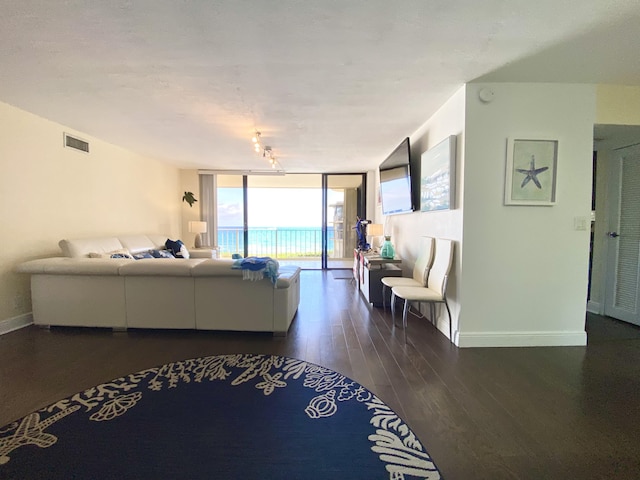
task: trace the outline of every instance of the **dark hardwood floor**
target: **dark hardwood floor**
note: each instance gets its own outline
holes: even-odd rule
[[[112,332],[108,330],[29,327],[0,337],[0,425],[4,425],[57,400],[125,374],[177,360],[222,353],[269,353],[299,358],[334,369],[370,389],[404,418],[428,450],[446,479],[640,479],[640,328],[593,315],[588,317],[588,347],[576,347],[457,349],[425,320],[410,316],[406,342],[403,329],[393,327],[390,314],[367,304],[349,280],[338,280],[326,271],[302,271],[302,301],[287,338],[259,334],[181,331],[144,331]]]

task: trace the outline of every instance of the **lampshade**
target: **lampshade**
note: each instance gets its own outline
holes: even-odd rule
[[[373,236],[374,237],[383,235],[383,225],[381,224],[369,224],[367,227],[367,235]]]
[[[207,222],[201,221],[189,221],[188,224],[188,228],[189,232],[194,233],[198,233],[198,234],[207,232]]]

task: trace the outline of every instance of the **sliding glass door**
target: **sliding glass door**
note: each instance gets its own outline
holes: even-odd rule
[[[352,268],[354,250],[357,245],[357,235],[354,228],[358,218],[365,218],[366,194],[365,190],[366,174],[323,174],[324,205],[325,245],[323,260],[323,268]]]
[[[243,256],[267,256],[278,259],[281,264],[292,263],[307,269],[334,268],[350,268],[357,240],[354,228],[357,216],[364,218],[365,174],[288,174],[284,176],[262,175],[231,175],[215,174],[215,181],[215,242],[219,247],[222,258],[230,258],[234,253]]]
[[[216,203],[215,207],[216,215],[216,239],[215,244],[219,246],[221,258],[231,258],[236,253],[245,256],[245,246],[247,242],[246,228],[245,189],[246,178],[241,175],[223,175],[217,174],[215,178],[216,186]]]
[[[247,185],[248,239],[248,256],[268,256],[278,259],[280,263],[299,263],[308,268],[320,268],[322,251],[322,203],[321,174],[288,174],[284,176],[249,176]]]

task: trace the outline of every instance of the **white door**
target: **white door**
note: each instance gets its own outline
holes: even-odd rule
[[[605,315],[638,325],[640,324],[640,146],[636,145],[616,151],[609,183],[609,226],[607,234],[607,263],[605,305]]]

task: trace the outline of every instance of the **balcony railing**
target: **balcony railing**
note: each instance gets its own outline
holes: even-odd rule
[[[266,227],[264,228],[249,228],[248,233],[249,256],[267,256],[280,259],[307,257],[320,257],[322,252],[322,228],[306,227],[291,228],[281,227]],[[244,236],[242,227],[220,227],[217,231],[218,246],[222,257],[230,257],[234,253],[244,254]],[[336,232],[333,228],[328,228],[328,256],[333,257],[336,234],[341,243],[341,231]]]

